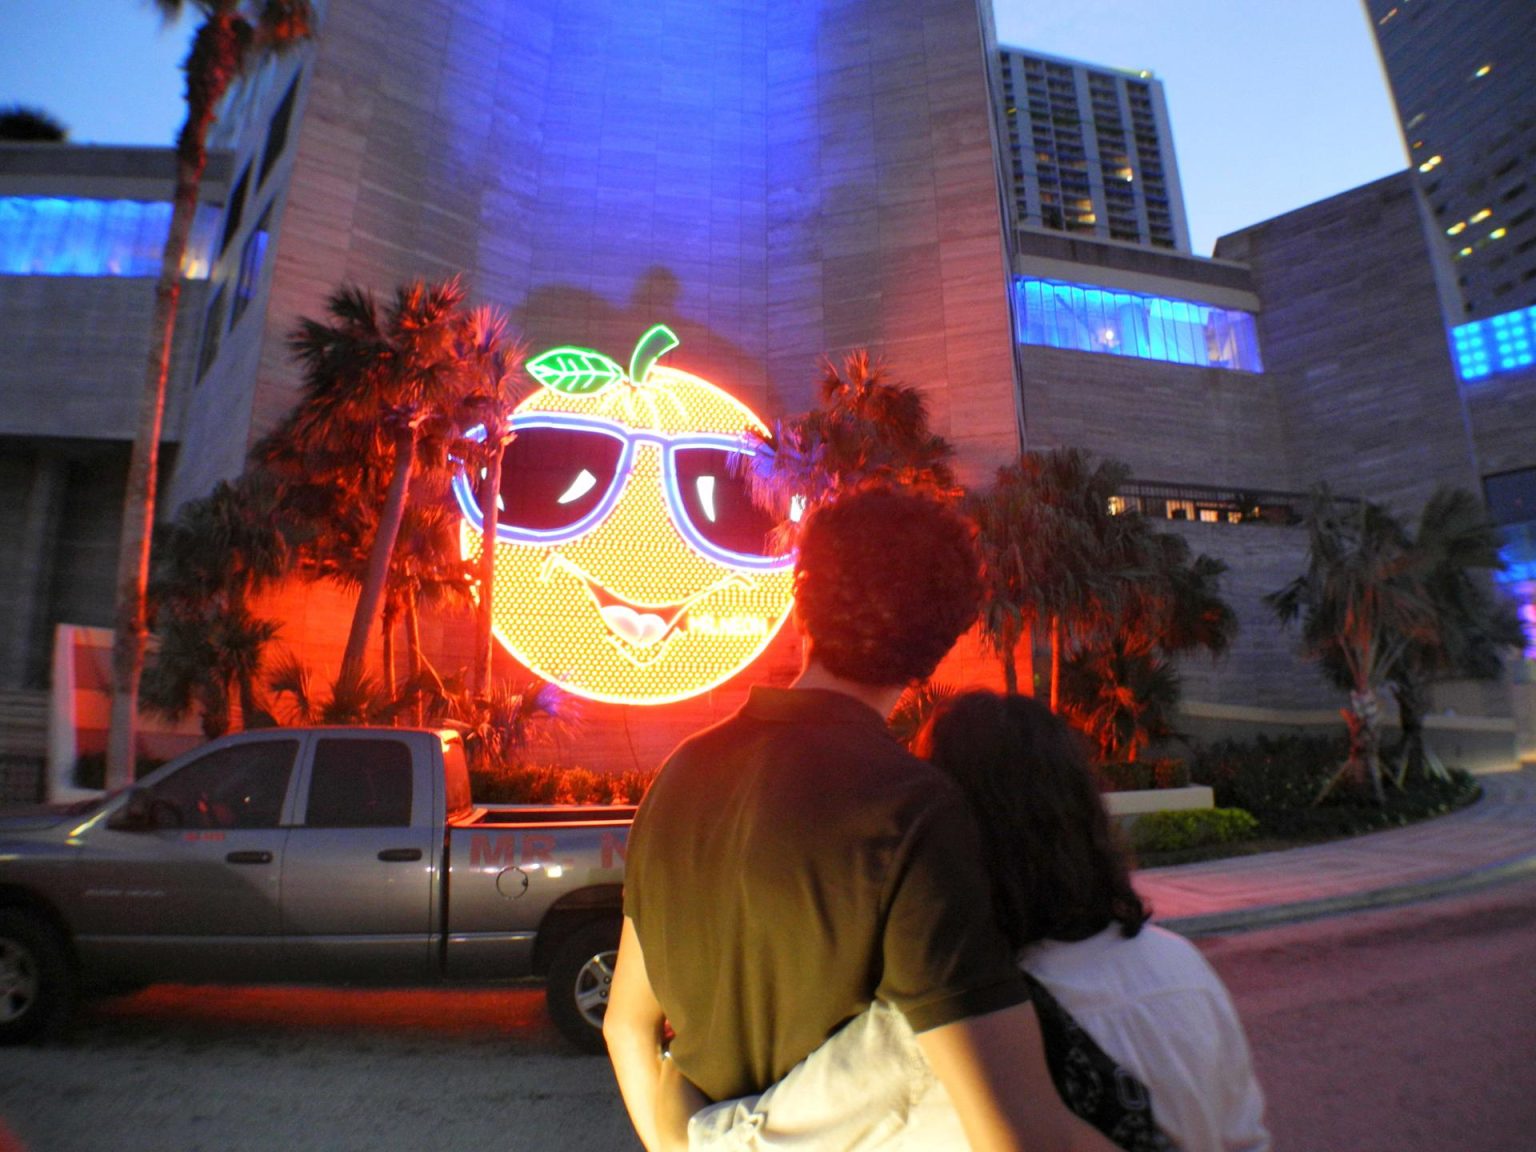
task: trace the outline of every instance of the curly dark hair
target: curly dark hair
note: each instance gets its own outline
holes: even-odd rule
[[[813,511],[802,528],[795,571],[796,613],[809,640],[811,655],[836,676],[869,686],[906,684],[926,678],[977,617],[981,588],[975,526],[951,506],[926,492],[868,483]]]
[[[1046,707],[1030,698],[974,690],[945,701],[918,738],[918,750],[958,781],[977,814],[999,922],[1015,950],[1043,939],[1083,940],[1117,921],[1125,937],[1135,936],[1151,912],[1131,884],[1129,861],[1116,836],[1093,777],[1082,737]]]

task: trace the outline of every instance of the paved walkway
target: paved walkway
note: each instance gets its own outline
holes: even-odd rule
[[[1135,887],[1152,902],[1155,922],[1189,936],[1213,935],[1293,922],[1365,908],[1382,907],[1475,888],[1536,871],[1536,766],[1479,775],[1484,797],[1464,810],[1412,826],[1363,835],[1341,841],[1271,853],[1137,871]]]

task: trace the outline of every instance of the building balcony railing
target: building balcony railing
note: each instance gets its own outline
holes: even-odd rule
[[[1180,520],[1214,524],[1260,524],[1291,526],[1300,524],[1310,499],[1306,493],[1271,490],[1223,488],[1191,484],[1139,481],[1126,484],[1111,502],[1111,513],[1136,512],[1150,519]]]

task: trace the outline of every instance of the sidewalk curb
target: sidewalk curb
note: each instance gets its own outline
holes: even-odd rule
[[[1154,917],[1153,923],[1190,938],[1243,932],[1304,922],[1349,912],[1394,907],[1447,895],[1477,890],[1536,873],[1536,852],[1431,880],[1390,886],[1326,898],[1166,919]]]

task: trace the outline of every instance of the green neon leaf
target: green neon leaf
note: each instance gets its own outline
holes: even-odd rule
[[[594,395],[625,379],[624,369],[615,361],[594,350],[565,346],[546,351],[525,364],[529,374],[543,386],[551,390],[571,395]]]
[[[656,361],[662,356],[680,344],[680,340],[670,328],[663,324],[655,324],[640,339],[631,358],[630,379],[637,384],[644,383]]]

